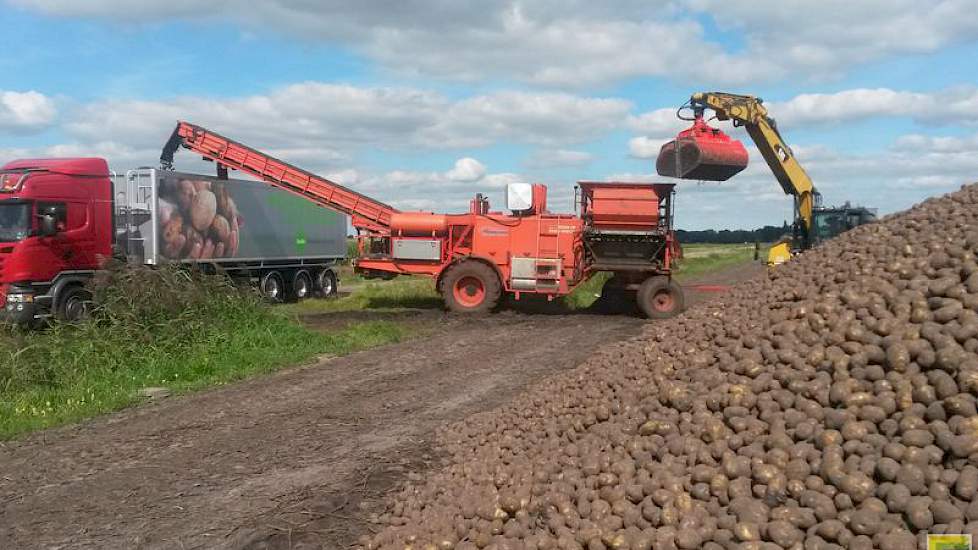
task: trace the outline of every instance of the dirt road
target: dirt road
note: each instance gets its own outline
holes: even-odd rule
[[[470,414],[494,408],[512,398],[528,384],[573,367],[599,347],[636,335],[645,322],[633,317],[580,314],[532,315],[508,312],[475,319],[450,316],[433,310],[403,313],[434,329],[425,337],[273,374],[246,382],[131,409],[76,426],[42,432],[20,442],[0,444],[0,548],[229,548],[254,550],[266,548],[331,548],[347,546],[368,528],[365,518],[382,506],[382,497],[404,478],[438,460],[428,450],[434,429]],[[755,274],[758,268],[736,270],[720,280],[731,282]],[[350,319],[349,315],[310,320],[312,325],[324,327]],[[692,303],[704,299],[717,290],[690,293]]]

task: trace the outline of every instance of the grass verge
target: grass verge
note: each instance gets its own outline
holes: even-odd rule
[[[707,274],[750,262],[754,257],[754,245],[715,245],[684,245],[684,257],[679,263],[676,272],[676,277],[680,282],[689,280]],[[760,258],[764,259],[767,255],[767,246],[762,246],[760,250]]]
[[[216,278],[174,270],[126,269],[112,273],[97,289],[100,311],[94,319],[74,326],[56,325],[44,331],[26,332],[11,329],[0,332],[0,439],[7,439],[30,431],[71,422],[121,408],[139,401],[138,389],[160,385],[178,393],[225,383],[305,361],[320,354],[339,355],[401,340],[409,334],[408,327],[387,321],[360,322],[330,333],[311,332],[282,312],[268,308],[248,292],[242,292]]]
[[[389,281],[377,280],[367,280],[356,278],[351,292],[339,298],[330,300],[308,301],[283,306],[281,310],[296,314],[340,312],[367,310],[426,309],[441,308],[443,304],[442,299],[435,290],[432,279],[425,277],[400,276]]]

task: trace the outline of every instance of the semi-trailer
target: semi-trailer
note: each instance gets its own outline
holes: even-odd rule
[[[52,316],[71,321],[86,316],[90,297],[85,284],[112,258],[145,266],[177,264],[228,275],[257,285],[263,296],[272,301],[301,300],[314,295],[334,295],[337,284],[336,264],[346,257],[346,216],[261,182],[143,168],[116,175],[102,158],[19,159],[0,167],[0,313],[7,321],[24,324]]]

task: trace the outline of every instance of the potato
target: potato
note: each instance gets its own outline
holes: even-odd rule
[[[197,193],[197,189],[192,180],[182,179],[177,182],[174,192],[174,199],[176,203],[182,211],[189,212]]]
[[[215,247],[214,242],[211,238],[206,238],[202,247],[200,255],[200,259],[211,259],[214,255],[214,251]]]
[[[425,548],[447,530],[484,548],[634,548],[668,548],[915,549],[924,532],[978,532],[978,470],[973,463],[978,452],[978,229],[978,184],[944,198],[927,201],[904,213],[855,229],[675,319],[650,325],[635,339],[603,349],[576,370],[548,381],[502,409],[445,428],[447,468],[431,472],[429,481],[408,488],[393,500],[404,504],[400,520],[369,540],[377,548]],[[510,516],[495,529],[490,523],[442,529],[441,524],[457,520],[468,490],[482,507],[510,506],[513,487],[524,487],[531,497],[522,520]],[[212,185],[217,212],[229,225],[225,242],[220,220],[213,220],[206,235],[214,242],[214,254],[234,251],[242,223],[224,186]]]
[[[229,222],[224,216],[217,214],[214,217],[210,226],[210,233],[216,242],[227,244],[230,238],[231,228]]]
[[[200,232],[205,232],[211,225],[216,214],[217,205],[215,196],[211,191],[203,190],[198,192],[194,197],[190,209],[190,218],[194,229]]]

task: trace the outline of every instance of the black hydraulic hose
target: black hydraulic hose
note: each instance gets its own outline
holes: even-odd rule
[[[183,143],[183,139],[178,134],[180,126],[178,122],[171,135],[163,147],[160,158],[160,167],[165,170],[173,170],[173,161],[175,153]]]

